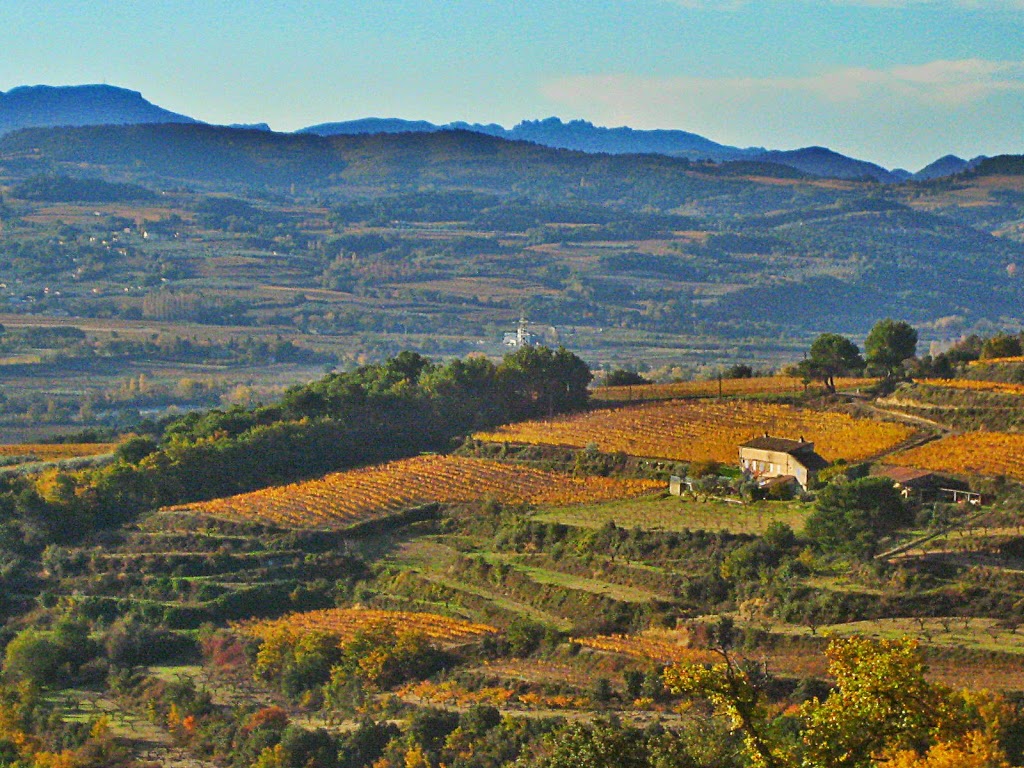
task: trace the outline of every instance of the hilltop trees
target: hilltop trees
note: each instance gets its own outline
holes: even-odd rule
[[[985,360],[1020,356],[1023,352],[1020,336],[1014,336],[1004,333],[999,333],[985,340],[980,351],[979,359]]]
[[[504,382],[511,406],[517,418],[536,416],[551,416],[556,413],[579,410],[586,406],[588,398],[587,386],[593,377],[585,363],[578,357],[562,347],[556,350],[545,347],[526,346],[505,357],[498,371],[499,380]]]
[[[795,366],[796,373],[806,379],[821,381],[829,393],[836,393],[834,377],[845,375],[864,368],[864,362],[856,345],[844,336],[833,333],[826,333],[818,336],[809,348],[808,357]]]
[[[906,322],[886,318],[878,322],[873,326],[865,340],[865,357],[869,367],[890,379],[894,376],[895,371],[904,360],[915,356],[918,337],[916,330]]]

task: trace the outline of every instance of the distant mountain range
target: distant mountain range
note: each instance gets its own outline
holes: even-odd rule
[[[198,123],[195,119],[163,109],[150,103],[138,92],[106,85],[61,86],[57,87],[39,85],[18,87],[0,95],[0,135],[23,128],[117,124],[170,123]]]
[[[638,130],[627,127],[607,128],[582,120],[564,122],[555,116],[541,120],[526,120],[509,129],[496,124],[456,122],[443,125],[392,118],[372,118],[314,125],[295,132],[324,137],[408,133],[436,133],[455,130],[468,131],[513,141],[525,141],[549,147],[604,154],[656,154],[698,161],[726,162],[748,161],[786,166],[812,176],[893,183],[911,180],[928,180],[959,173],[975,166],[983,157],[966,160],[948,154],[915,173],[900,169],[888,170],[876,164],[842,155],[821,146],[785,151],[735,147],[721,144],[696,134],[679,130]],[[145,100],[139,92],[108,85],[85,85],[77,86],[22,86],[0,94],[0,136],[23,128],[69,126],[128,125],[155,123],[201,123],[194,118],[165,110]],[[244,130],[271,131],[265,123],[229,126]]]
[[[613,128],[599,127],[582,120],[564,122],[555,116],[542,120],[526,120],[510,129],[494,124],[473,124],[462,122],[437,125],[424,121],[371,118],[354,121],[322,124],[301,129],[297,132],[325,136],[375,133],[432,132],[447,130],[465,130],[515,141],[528,141],[550,147],[596,153],[621,154],[659,154],[696,160],[727,161],[756,158],[765,152],[763,148],[742,149],[717,143],[699,135],[679,130],[636,130],[626,127]]]

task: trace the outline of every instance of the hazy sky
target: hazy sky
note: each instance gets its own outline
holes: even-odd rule
[[[276,130],[291,130],[316,123],[372,116],[449,121],[514,123],[553,115],[587,119],[598,125],[685,129],[723,143],[784,149],[816,144],[891,167],[917,169],[941,155],[1024,153],[1024,0],[720,0],[444,0],[232,0],[92,0],[86,1],[4,0],[0,13],[0,91],[19,85],[107,83],[137,90],[160,106],[213,123],[267,122]]]

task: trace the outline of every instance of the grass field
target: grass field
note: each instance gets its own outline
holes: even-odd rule
[[[733,533],[762,534],[770,523],[781,521],[800,531],[812,505],[800,502],[759,502],[748,505],[743,505],[714,500],[705,502],[687,500],[680,497],[655,495],[637,498],[545,510],[536,515],[534,519],[586,528],[599,528],[611,521],[623,528],[638,527],[645,530],[679,531],[688,530],[726,530]]]
[[[491,563],[503,563],[524,574],[537,583],[557,586],[612,598],[619,601],[640,603],[660,599],[664,597],[649,590],[598,579],[584,577],[529,565],[516,561],[515,557],[492,553],[479,556]]]

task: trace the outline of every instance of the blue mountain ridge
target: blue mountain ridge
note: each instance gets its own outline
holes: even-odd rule
[[[620,154],[659,154],[699,161],[721,162],[743,160],[784,165],[814,176],[845,179],[870,179],[884,183],[937,178],[969,170],[984,158],[967,161],[951,155],[938,159],[915,174],[898,169],[891,171],[873,163],[848,157],[821,146],[784,151],[754,147],[742,148],[721,144],[694,133],[671,129],[641,130],[624,126],[612,128],[597,126],[585,120],[562,121],[559,117],[522,121],[509,130],[498,124],[455,122],[439,125],[427,121],[372,117],[349,121],[324,123],[300,129],[294,133],[322,136],[430,132],[464,130],[515,141],[526,141],[549,147],[593,153]],[[94,85],[65,86],[20,86],[0,94],[0,136],[22,128],[159,123],[199,123],[203,121],[158,107],[142,97],[141,93],[116,86]],[[241,129],[271,131],[265,122],[232,126]]]

